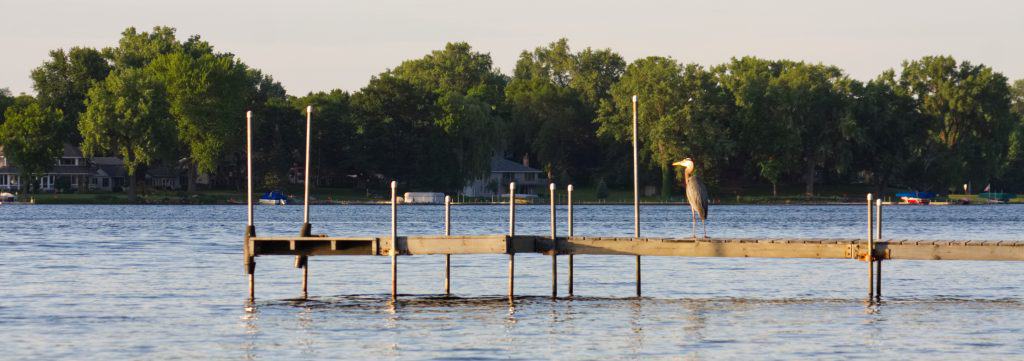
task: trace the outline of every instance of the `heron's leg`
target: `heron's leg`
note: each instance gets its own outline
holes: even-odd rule
[[[702,219],[702,224],[704,233],[704,237],[705,239],[707,238],[706,225],[706,219]]]
[[[695,240],[696,239],[696,235],[695,231],[696,221],[695,211],[694,211],[691,206],[692,229],[692,236]]]

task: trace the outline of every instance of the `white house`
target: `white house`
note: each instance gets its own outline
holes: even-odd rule
[[[489,197],[508,193],[509,182],[516,182],[516,194],[536,194],[536,190],[546,190],[547,184],[543,171],[497,156],[493,156],[490,163],[490,172],[487,176],[473,181],[463,189],[462,194],[469,197]]]

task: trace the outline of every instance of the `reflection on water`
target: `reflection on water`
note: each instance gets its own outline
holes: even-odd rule
[[[239,257],[244,206],[1,206],[0,217],[0,340],[1,358],[22,359],[86,358],[113,359],[469,358],[626,358],[675,357],[687,359],[904,357],[1010,359],[1024,358],[1024,267],[1010,262],[886,261],[884,303],[865,305],[866,271],[862,262],[843,260],[644,258],[644,298],[634,298],[634,257],[576,256],[575,298],[550,299],[550,256],[522,255],[516,258],[516,300],[511,305],[506,297],[506,255],[452,256],[453,297],[443,297],[443,256],[402,257],[397,303],[390,300],[390,261],[385,257],[313,257],[310,275],[310,300],[300,300],[301,271],[292,267],[290,256],[257,258],[257,302],[245,302],[246,284]],[[709,223],[711,236],[859,237],[863,230],[863,206],[715,206]],[[892,207],[886,210],[886,234],[896,238],[1019,239],[1024,232],[1024,206]],[[336,235],[387,234],[388,207],[360,206],[313,207],[314,232]],[[632,232],[630,207],[578,206],[575,234],[628,236]],[[508,209],[500,206],[455,207],[453,219],[456,234],[503,233]],[[687,211],[679,206],[644,207],[644,235],[675,236],[689,232]],[[400,207],[400,234],[441,233],[441,207]],[[301,207],[259,207],[256,226],[259,234],[296,233]],[[526,206],[517,215],[522,233],[547,234],[547,208]],[[566,262],[559,262],[560,280],[565,280]]]

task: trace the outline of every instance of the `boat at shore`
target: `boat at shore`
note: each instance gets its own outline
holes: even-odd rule
[[[915,204],[926,205],[931,203],[932,199],[936,197],[936,193],[926,192],[902,192],[894,195],[899,198],[902,204]]]
[[[271,191],[266,193],[259,198],[259,204],[266,205],[286,205],[287,203],[288,197],[282,193],[278,191]]]

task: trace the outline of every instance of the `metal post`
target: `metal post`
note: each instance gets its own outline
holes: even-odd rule
[[[572,199],[573,185],[569,184],[567,188],[567,216],[568,220],[567,227],[567,237],[573,237],[573,204]],[[573,284],[574,279],[573,278],[573,264],[574,258],[572,253],[568,253],[568,292],[570,297],[572,297],[574,293]]]
[[[509,186],[509,242],[511,243],[508,249],[509,254],[508,275],[508,297],[510,302],[513,302],[514,292],[514,271],[515,251],[514,247],[515,225],[515,183],[511,182]]]
[[[875,271],[875,300],[880,302],[882,293],[882,262],[885,257],[880,257],[876,260]],[[883,200],[879,199],[876,202],[876,237],[877,241],[882,241],[882,201]]]
[[[307,106],[305,155],[304,174],[304,192],[303,215],[303,222],[300,231],[300,237],[311,237],[311,227],[309,214],[310,166],[311,132],[311,106]],[[303,273],[302,280],[302,298],[307,298],[308,270],[308,256],[304,255],[296,256],[296,267],[302,268]]]
[[[446,236],[451,236],[450,227],[450,223],[451,219],[450,217],[451,197],[446,195],[445,198],[445,211],[444,234]],[[445,272],[444,291],[446,296],[450,296],[450,254],[445,254]]]
[[[633,140],[632,144],[633,148],[633,170],[634,192],[634,238],[638,241],[640,237],[639,208],[639,182],[638,159],[638,112],[637,105],[638,99],[637,95],[633,95],[632,100],[632,126]],[[641,258],[638,254],[636,257],[636,296],[641,297]]]
[[[557,298],[557,258],[558,250],[557,243],[556,220],[556,203],[555,192],[556,186],[553,182],[549,184],[550,198],[550,227],[552,246],[552,298]]]
[[[391,261],[391,273],[392,277],[391,284],[391,288],[392,300],[397,300],[397,294],[397,243],[397,182],[392,180],[391,185],[391,247],[390,251]]]
[[[868,298],[869,302],[873,301],[874,295],[874,259],[873,255],[874,251],[874,238],[872,193],[867,194],[867,227],[868,235],[867,254],[866,259],[869,266]]]
[[[304,171],[304,199],[303,220],[304,224],[309,224],[309,211],[310,167],[311,128],[311,115],[312,107],[308,105],[306,109],[307,113],[306,126],[307,130],[306,139],[305,164]]]
[[[246,146],[247,168],[247,224],[243,247],[244,257],[244,265],[248,277],[249,297],[250,301],[254,300],[254,273],[255,265],[252,247],[250,238],[255,236],[253,198],[253,181],[252,158],[252,111],[246,111]]]

